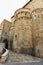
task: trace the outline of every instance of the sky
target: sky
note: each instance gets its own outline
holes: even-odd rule
[[[0,23],[4,20],[2,19],[6,19],[10,21],[12,19],[10,19],[13,15],[16,10],[24,6],[29,0],[0,0]]]

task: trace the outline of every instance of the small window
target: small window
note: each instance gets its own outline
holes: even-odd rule
[[[17,38],[17,35],[14,36]]]
[[[15,35],[15,40],[17,40],[17,35]]]
[[[27,15],[27,12],[25,12],[25,15]]]

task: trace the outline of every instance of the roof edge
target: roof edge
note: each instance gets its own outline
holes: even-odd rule
[[[32,0],[30,0],[28,3],[23,6],[24,9],[25,7],[25,6],[29,4]]]

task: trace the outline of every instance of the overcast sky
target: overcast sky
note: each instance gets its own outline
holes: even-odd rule
[[[13,15],[16,10],[24,6],[29,0],[0,0],[0,24],[4,18],[5,19],[6,19],[10,21],[11,16]]]

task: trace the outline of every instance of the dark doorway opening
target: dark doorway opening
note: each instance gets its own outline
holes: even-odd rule
[[[3,43],[5,43],[5,48],[8,49],[8,41],[9,40],[5,39],[4,38]]]

